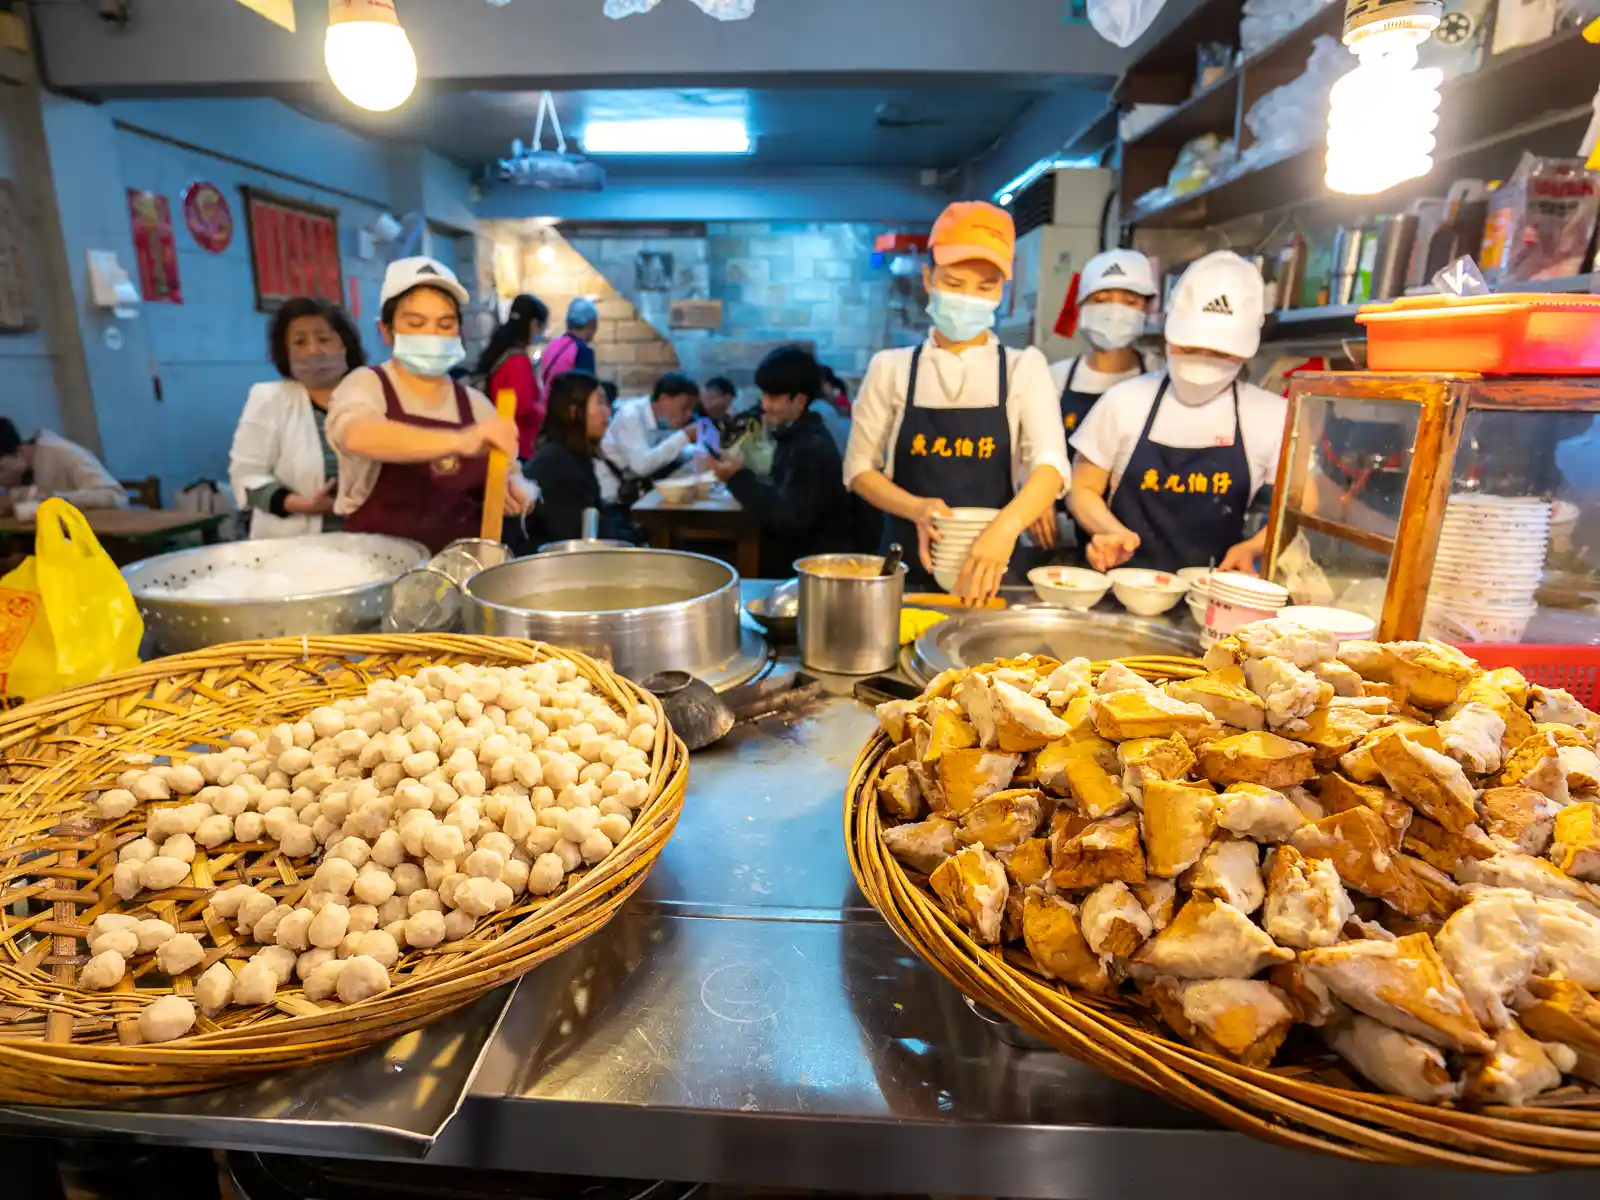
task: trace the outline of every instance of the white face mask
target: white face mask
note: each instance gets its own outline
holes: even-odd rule
[[[1204,404],[1224,391],[1238,376],[1242,368],[1242,363],[1195,355],[1171,354],[1167,363],[1173,391],[1180,403],[1192,406]]]
[[[1079,311],[1079,327],[1087,341],[1097,350],[1114,350],[1129,346],[1142,333],[1146,318],[1144,310],[1109,302],[1094,302],[1083,305]]]

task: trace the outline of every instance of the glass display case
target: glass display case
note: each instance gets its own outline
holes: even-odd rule
[[[1433,637],[1454,643],[1600,643],[1600,378],[1492,378],[1469,374],[1322,372],[1291,376],[1288,416],[1268,530],[1267,577],[1286,586],[1296,604],[1325,604],[1360,611],[1377,620],[1379,640]]]

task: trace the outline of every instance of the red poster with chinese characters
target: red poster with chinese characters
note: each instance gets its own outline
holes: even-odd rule
[[[131,225],[142,298],[147,303],[182,304],[182,297],[170,204],[166,196],[129,187],[127,193]]]
[[[270,312],[290,298],[302,296],[318,297],[342,305],[344,297],[336,211],[247,187],[244,191],[258,310]]]

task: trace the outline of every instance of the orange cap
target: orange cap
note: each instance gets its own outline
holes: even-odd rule
[[[1015,242],[1014,222],[1010,214],[998,206],[982,201],[964,201],[950,204],[936,220],[930,233],[929,242],[933,261],[940,266],[974,259],[990,262],[1001,270],[1008,280],[1012,277]]]

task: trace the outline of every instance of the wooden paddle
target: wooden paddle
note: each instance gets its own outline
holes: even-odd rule
[[[502,539],[505,497],[510,458],[500,449],[491,449],[488,460],[480,536],[497,542]],[[504,419],[514,420],[516,405],[516,394],[510,389],[501,389],[496,396],[497,415]]]

